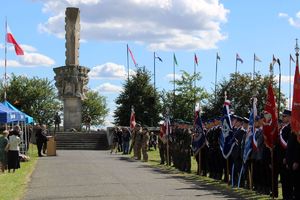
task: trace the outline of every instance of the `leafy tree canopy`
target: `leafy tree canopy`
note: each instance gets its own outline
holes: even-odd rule
[[[159,115],[161,108],[159,100],[159,96],[153,86],[150,82],[151,78],[150,72],[143,68],[137,68],[136,74],[132,76],[129,80],[125,81],[123,87],[124,89],[117,98],[116,101],[117,107],[114,113],[114,124],[122,126],[129,126],[131,110],[131,106],[133,106],[135,111],[136,121],[142,124],[142,126],[157,126],[160,120]]]

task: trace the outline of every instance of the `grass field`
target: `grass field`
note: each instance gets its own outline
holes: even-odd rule
[[[149,156],[149,164],[153,167],[158,168],[167,173],[175,174],[184,178],[184,179],[193,181],[206,186],[213,189],[220,191],[228,192],[234,194],[232,195],[237,195],[246,199],[265,200],[271,199],[270,198],[270,197],[266,195],[261,195],[253,191],[241,188],[233,188],[227,184],[221,181],[218,181],[210,178],[197,175],[196,176],[197,169],[197,165],[196,161],[193,157],[192,160],[192,166],[191,173],[188,173],[182,172],[178,170],[173,167],[164,165],[159,165],[160,161],[159,152],[158,150],[156,151],[150,151],[148,152]],[[281,193],[281,189],[279,189],[279,198],[277,199],[282,199]]]
[[[26,162],[21,162],[21,168],[15,171],[17,172],[13,173],[8,173],[7,170],[4,174],[0,172],[0,199],[3,200],[19,200],[23,195],[30,177],[35,167],[37,160],[37,153],[36,146],[34,145],[30,145],[30,148],[28,153],[30,157],[30,161]]]

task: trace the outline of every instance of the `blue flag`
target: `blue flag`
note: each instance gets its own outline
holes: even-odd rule
[[[200,111],[196,111],[195,116],[195,133],[193,137],[192,144],[192,148],[194,155],[198,154],[198,153],[204,145],[205,143],[205,137],[200,114]]]
[[[246,139],[244,145],[243,160],[245,164],[251,152],[253,147],[252,143],[253,141],[253,137],[255,133],[255,128],[254,124],[257,113],[256,102],[257,104],[257,100],[255,97],[253,100],[253,107],[250,114],[249,121],[249,131],[246,136]]]
[[[231,120],[230,116],[229,109],[230,102],[226,100],[224,103],[223,111],[222,124],[222,134],[221,134],[219,139],[220,145],[221,150],[224,158],[227,159],[230,155],[235,144],[235,140],[234,135],[232,128]]]

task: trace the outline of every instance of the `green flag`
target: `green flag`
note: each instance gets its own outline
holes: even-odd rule
[[[177,60],[175,54],[175,52],[173,56],[173,61],[176,66],[178,66]]]

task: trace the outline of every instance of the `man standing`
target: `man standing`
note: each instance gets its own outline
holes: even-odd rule
[[[61,119],[57,111],[54,117],[55,128],[54,129],[54,133],[56,133],[56,128],[59,132],[60,122],[61,124]]]
[[[283,199],[292,199],[292,192],[291,177],[289,177],[288,171],[286,167],[286,153],[288,138],[290,137],[291,133],[291,127],[290,123],[291,117],[291,111],[289,110],[284,110],[282,117],[283,126],[280,132],[279,161],[279,168],[280,178],[282,186],[282,191]]]
[[[291,190],[293,197],[292,199],[300,199],[300,165],[299,167],[300,161],[300,144],[297,140],[297,136],[296,134],[292,132],[289,136],[287,145],[286,154],[286,167],[288,171],[288,176],[290,177],[290,181],[288,180],[291,187]]]

